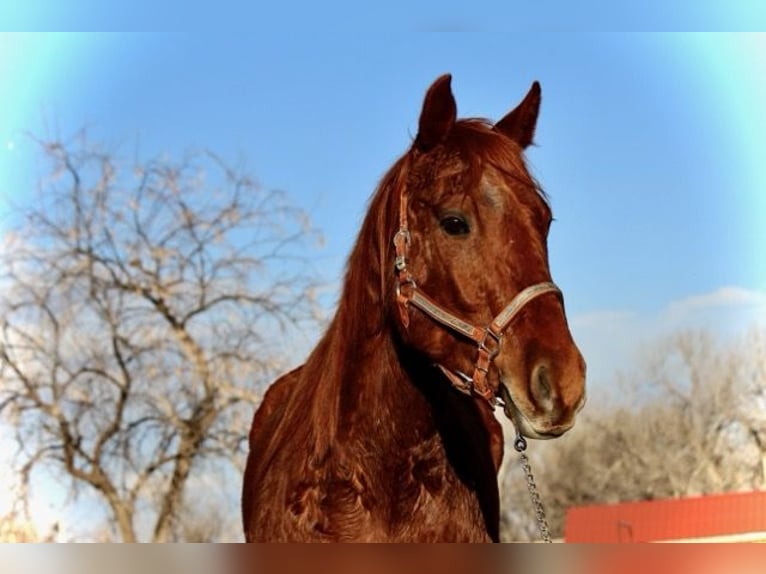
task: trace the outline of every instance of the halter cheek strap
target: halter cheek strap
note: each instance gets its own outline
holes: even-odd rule
[[[408,307],[411,304],[437,322],[473,341],[477,344],[477,356],[472,377],[458,371],[453,371],[440,364],[436,364],[455,387],[466,394],[477,393],[494,406],[497,398],[487,382],[487,376],[491,363],[499,353],[505,333],[513,319],[526,304],[543,294],[550,293],[560,294],[559,288],[551,282],[544,282],[532,285],[520,291],[502,311],[484,328],[476,326],[458,317],[435,302],[418,287],[413,276],[407,267],[407,251],[410,241],[410,235],[407,225],[407,200],[406,191],[402,191],[400,198],[399,229],[394,237],[395,256],[395,267],[398,280],[396,299],[401,322],[407,328],[410,320]]]

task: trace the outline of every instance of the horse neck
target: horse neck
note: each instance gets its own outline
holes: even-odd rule
[[[496,471],[502,458],[502,430],[483,399],[465,397],[453,390],[446,379],[425,357],[403,345],[391,326],[384,321],[378,328],[366,332],[355,322],[359,317],[352,307],[342,304],[325,336],[310,358],[305,371],[316,374],[310,383],[313,388],[312,407],[318,452],[325,452],[333,444],[344,439],[346,433],[374,433],[382,439],[404,444],[439,433],[447,448],[457,457],[474,460],[475,456],[489,456]],[[394,421],[387,429],[375,428],[375,421]],[[471,452],[459,453],[453,449],[466,447]],[[349,336],[354,333],[362,333],[362,336]]]
[[[312,416],[314,423],[316,448],[319,453],[324,452],[350,432],[373,432],[368,426],[375,420],[393,420],[410,412],[421,421],[429,421],[428,403],[419,392],[407,370],[401,364],[393,334],[390,329],[381,325],[376,328],[358,325],[359,313],[342,302],[337,313],[323,339],[309,358],[304,370],[313,380],[305,382],[311,386]],[[366,303],[361,309],[371,309]],[[399,430],[408,431],[403,425]]]
[[[499,516],[499,495],[496,475],[502,459],[503,442],[502,429],[483,399],[466,397],[454,391],[440,373],[420,354],[403,346],[391,329],[382,329],[373,337],[349,339],[341,308],[325,337],[310,359],[304,372],[320,372],[311,401],[314,461],[319,465],[335,446],[346,455],[354,456],[354,445],[364,441],[374,441],[376,453],[389,465],[399,454],[428,441],[439,440],[443,446],[442,464],[449,465],[457,476],[475,492],[492,539],[498,540]]]

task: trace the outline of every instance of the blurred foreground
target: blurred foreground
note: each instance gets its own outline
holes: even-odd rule
[[[397,545],[313,546],[278,545],[268,546],[121,546],[20,546],[0,548],[0,561],[3,574],[36,574],[40,572],[64,574],[81,574],[100,573],[120,574],[139,571],[143,574],[170,573],[197,574],[218,573],[301,574],[319,571],[337,574],[373,574],[438,572],[442,574],[487,574],[517,572],[528,574],[631,574],[650,571],[654,574],[762,574],[766,563],[766,546],[756,545],[715,546],[695,545],[579,546],[468,546],[460,545],[414,546]]]

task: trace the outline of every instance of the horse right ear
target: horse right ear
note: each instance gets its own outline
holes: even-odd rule
[[[457,113],[456,103],[451,90],[451,74],[445,74],[436,79],[427,91],[420,116],[418,134],[414,144],[422,151],[427,152],[440,143],[445,139],[455,124]]]
[[[494,125],[494,129],[499,132],[504,134],[519,144],[522,149],[526,148],[532,143],[539,111],[541,99],[541,88],[539,82],[535,81],[522,102],[514,109]]]

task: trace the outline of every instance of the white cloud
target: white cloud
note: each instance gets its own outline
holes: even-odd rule
[[[570,323],[573,335],[587,362],[589,384],[593,389],[611,387],[617,372],[629,373],[640,367],[644,350],[669,335],[678,331],[704,329],[721,338],[741,335],[754,326],[766,327],[766,292],[734,286],[725,286],[709,293],[695,294],[669,302],[656,313],[640,313],[630,310],[602,310],[571,316]]]
[[[724,286],[713,292],[699,295],[692,295],[684,299],[672,302],[667,306],[667,312],[672,316],[684,316],[698,311],[711,309],[743,307],[754,308],[766,308],[766,292],[751,290],[734,286]]]
[[[666,330],[675,330],[693,328],[703,328],[724,336],[740,333],[756,324],[766,325],[766,292],[733,286],[726,286],[709,293],[692,295],[668,304],[660,317]]]

